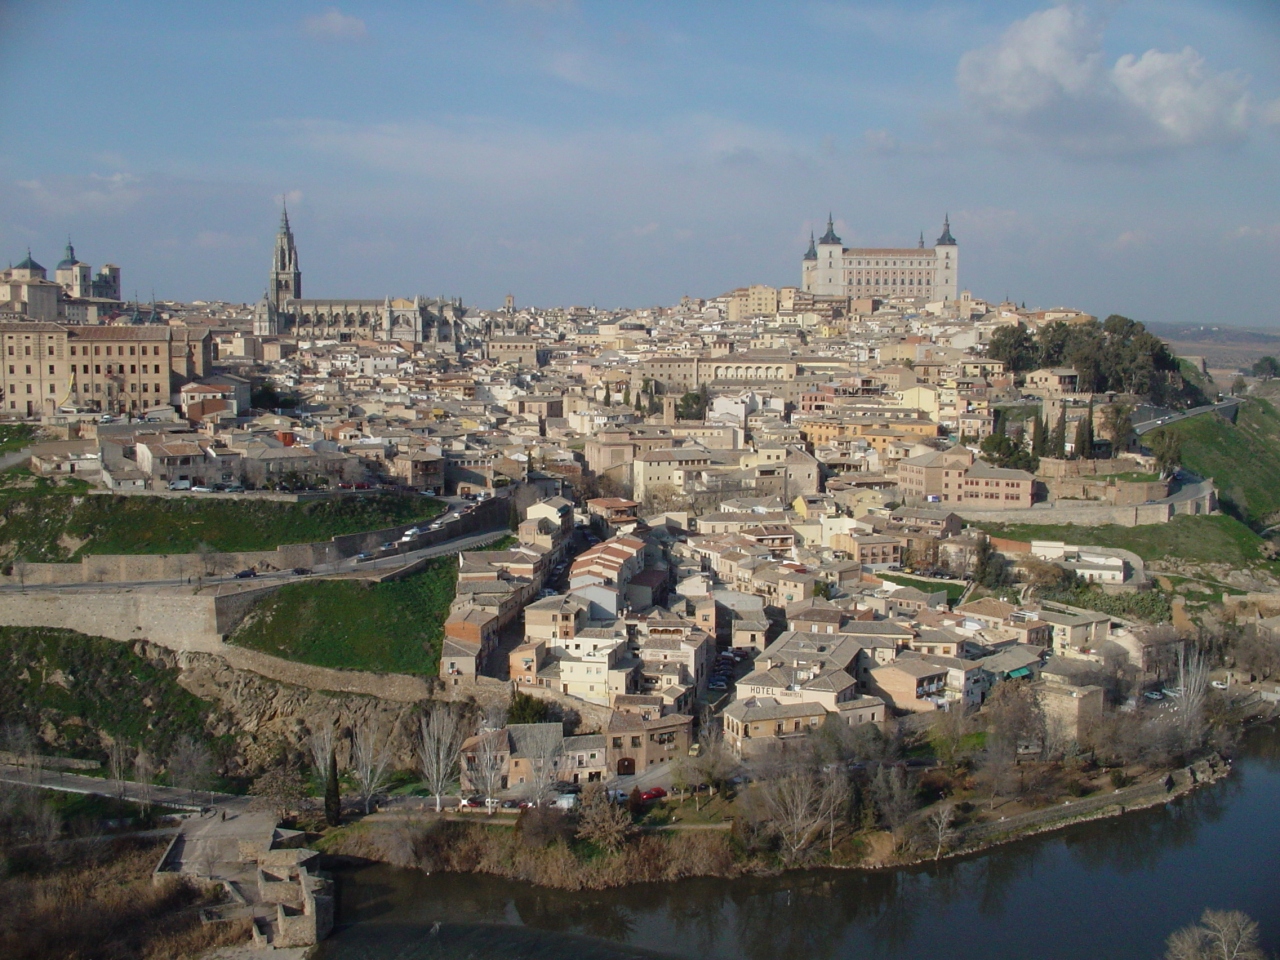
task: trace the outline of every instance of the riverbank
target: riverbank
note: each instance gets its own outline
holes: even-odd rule
[[[762,841],[761,835],[737,820],[718,829],[678,830],[660,826],[640,830],[617,850],[606,850],[576,837],[566,818],[466,819],[409,814],[371,818],[329,833],[316,846],[325,853],[346,862],[375,862],[432,873],[483,874],[560,890],[601,890],[629,885],[697,878],[767,877],[798,869],[891,870],[949,858],[969,856],[986,849],[1093,820],[1111,818],[1165,804],[1231,774],[1231,761],[1224,757],[1213,755],[1152,780],[993,821],[957,825],[941,843],[926,835],[929,807],[900,831],[856,830],[837,825],[825,845],[814,841],[807,858],[789,859]]]

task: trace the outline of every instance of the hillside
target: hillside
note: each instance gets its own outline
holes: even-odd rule
[[[229,638],[229,642],[280,657],[325,667],[431,675],[436,672],[443,638],[443,625],[455,594],[457,558],[447,557],[431,562],[423,570],[399,580],[376,584],[361,580],[320,580],[287,585],[262,600]]]
[[[206,741],[205,722],[212,707],[178,685],[173,675],[134,653],[129,644],[58,629],[0,626],[0,727],[14,723],[40,733],[43,752],[103,760],[107,752],[101,734],[142,746],[163,758],[176,738],[185,734]]]
[[[256,500],[205,499],[198,496],[170,498],[87,495],[88,485],[78,481],[56,483],[17,468],[0,474],[0,561],[22,556],[30,561],[63,562],[94,554],[166,554],[195,552],[202,542],[217,552],[270,550],[281,544],[323,541],[337,535],[355,533],[428,519],[444,509],[440,501],[419,497],[385,495],[331,499],[302,503]]]
[[[990,535],[1019,541],[1046,540],[1127,549],[1148,561],[1175,558],[1201,562],[1227,564],[1233,567],[1246,567],[1261,560],[1261,538],[1244,524],[1230,516],[1179,516],[1167,523],[1128,527],[1111,524],[1100,526],[983,523],[977,524]]]
[[[1225,510],[1255,529],[1260,529],[1280,521],[1280,413],[1268,400],[1252,397],[1242,402],[1235,424],[1217,416],[1199,416],[1169,426],[1182,440],[1182,462],[1187,469],[1215,481]]]

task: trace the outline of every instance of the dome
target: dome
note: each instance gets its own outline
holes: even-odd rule
[[[65,248],[64,259],[57,264],[55,270],[59,271],[67,269],[71,269],[80,264],[75,255],[74,248],[69,242]]]
[[[35,271],[44,272],[44,268],[32,259],[29,250],[26,258],[17,264],[14,269]]]

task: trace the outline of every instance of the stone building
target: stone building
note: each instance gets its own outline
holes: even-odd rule
[[[925,248],[923,234],[915,248],[846,248],[834,232],[833,223],[829,216],[826,233],[814,243],[813,238],[802,262],[802,291],[815,295],[855,298],[878,297],[921,297],[931,302],[956,300],[958,288],[958,246],[950,231],[948,217],[944,218],[943,230],[932,248]]]

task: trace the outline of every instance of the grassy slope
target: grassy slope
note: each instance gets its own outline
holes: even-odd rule
[[[59,629],[0,626],[0,724],[15,723],[42,732],[52,753],[100,759],[106,756],[98,731],[141,745],[163,757],[175,738],[186,733],[202,740],[209,705],[178,685],[172,675],[133,653],[127,644]]]
[[[946,591],[950,602],[956,601],[963,593],[968,584],[962,581],[945,581],[941,582],[922,579],[910,575],[887,573],[877,573],[876,576],[883,580],[903,586],[913,587],[927,593],[932,593],[942,589]]]
[[[1259,559],[1260,537],[1243,524],[1229,516],[1178,516],[1168,523],[1129,527],[1116,526],[1044,525],[980,523],[980,527],[992,535],[1021,541],[1054,540],[1070,543],[1129,549],[1147,561],[1172,557],[1242,566]]]
[[[1267,400],[1249,398],[1241,405],[1235,425],[1215,415],[1199,416],[1170,426],[1182,439],[1182,460],[1188,469],[1200,475],[1214,478],[1224,505],[1244,522],[1258,528],[1274,521],[1275,515],[1280,513],[1280,412]]]
[[[378,584],[349,580],[315,581],[288,585],[261,601],[230,638],[230,642],[277,656],[325,667],[417,674],[435,674],[443,637],[443,624],[455,594],[457,559],[445,556],[405,579]]]
[[[87,554],[148,554],[193,552],[202,541],[218,552],[274,549],[278,544],[322,541],[336,535],[366,531],[429,518],[441,512],[441,502],[421,497],[377,496],[326,500],[298,504],[273,501],[107,496],[83,496],[87,488],[80,482],[59,483],[32,477],[23,469],[0,474],[0,557],[10,558],[20,554],[32,561],[69,561]],[[86,541],[75,550],[60,541],[64,535]]]
[[[29,444],[35,436],[35,431],[31,426],[23,424],[15,425],[0,425],[0,454],[9,453],[21,449]]]

